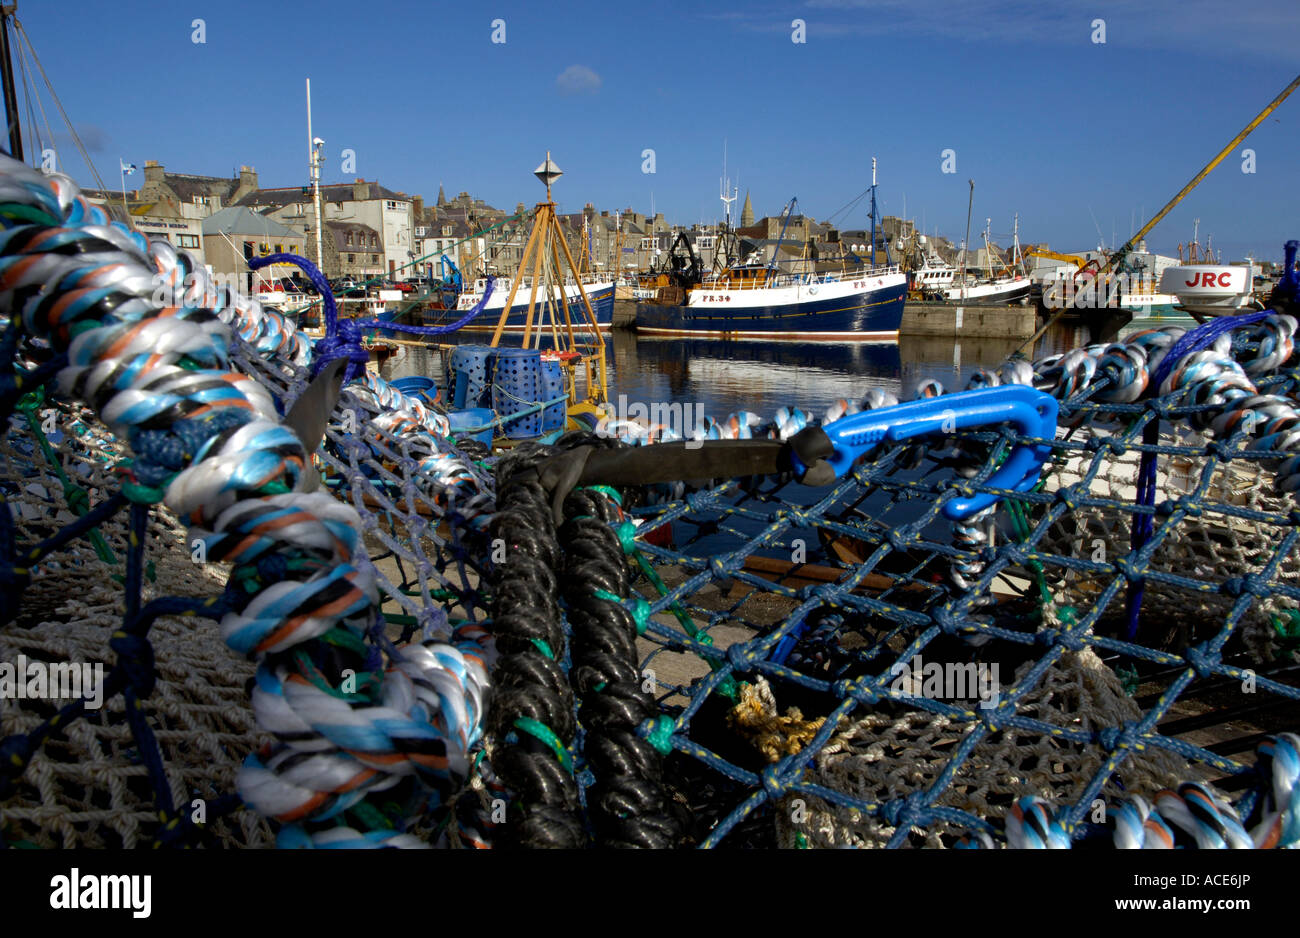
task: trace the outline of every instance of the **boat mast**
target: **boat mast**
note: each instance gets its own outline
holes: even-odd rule
[[[876,266],[876,248],[877,228],[876,213],[877,215],[876,196],[877,170],[877,159],[873,156],[872,164],[871,207],[871,219],[872,223],[871,238],[871,262],[873,270]]]
[[[1022,272],[1028,273],[1023,270],[1023,257],[1018,239],[1018,212],[1013,217],[1013,250],[1012,259],[1013,265],[1018,264],[1022,267]],[[1014,267],[1011,274],[1015,276]]]
[[[784,239],[787,228],[797,203],[797,197],[793,197],[786,206],[783,213],[784,219],[776,247],[774,249],[773,256],[768,268],[768,274],[765,284],[770,283],[773,272],[775,272],[779,256],[779,251]]]
[[[3,92],[8,128],[10,155],[20,161],[24,161],[24,157],[20,126],[20,114],[18,109],[9,36],[10,21],[16,13],[16,2],[0,5],[0,74],[2,74]]]
[[[991,225],[991,218],[986,218],[986,229],[984,233],[984,237],[986,252],[986,260],[988,268],[988,276],[991,281],[993,277],[992,257],[990,237]]]
[[[961,269],[960,273],[961,281],[962,299],[964,300],[967,294],[966,279],[966,264],[969,241],[971,217],[973,205],[973,192],[974,184],[973,179],[968,180],[970,191],[968,202],[968,215],[966,229],[966,234],[963,244],[961,256]]]
[[[738,187],[731,187],[729,179],[726,174],[727,157],[726,152],[726,143],[724,139],[724,171],[720,181],[720,199],[724,205],[724,230],[730,228],[731,206],[738,196]],[[727,195],[730,187],[731,194]]]

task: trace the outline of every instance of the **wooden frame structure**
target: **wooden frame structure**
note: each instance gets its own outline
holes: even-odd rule
[[[532,340],[539,285],[543,287],[542,310],[549,310],[551,330],[558,350],[560,343],[558,310],[563,312],[563,326],[568,350],[576,352],[578,344],[566,294],[561,255],[573,274],[589,329],[595,338],[595,354],[579,357],[588,368],[588,397],[596,404],[607,402],[607,367],[604,341],[578,269],[557,218],[551,195],[551,185],[562,173],[552,160],[548,151],[545,161],[534,172],[546,187],[546,200],[535,207],[533,227],[526,242],[520,264],[490,343],[493,348],[500,345],[506,323],[523,279],[530,276],[530,293],[522,344],[526,348]],[[567,380],[571,403],[578,403],[574,370],[577,358],[571,357],[563,362],[568,371]],[[542,316],[537,317],[538,332],[542,329]],[[596,369],[594,382],[591,370],[593,363]]]

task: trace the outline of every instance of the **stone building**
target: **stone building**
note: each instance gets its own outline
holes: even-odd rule
[[[351,183],[320,186],[322,218],[326,235],[322,240],[326,256],[323,269],[330,278],[337,277],[363,267],[375,275],[385,275],[401,279],[416,256],[414,240],[414,206],[422,200],[359,178]],[[315,221],[312,190],[309,185],[251,191],[242,197],[240,204],[266,214],[303,235],[307,257],[316,262]],[[351,230],[354,240],[350,246],[346,241],[350,226],[366,227],[364,246],[357,241],[364,234],[358,229]],[[352,262],[344,260],[349,254],[353,256]],[[334,242],[327,236],[333,232]]]
[[[349,276],[361,280],[383,276],[387,271],[384,260],[381,235],[377,229],[357,221],[328,220],[324,224],[323,248],[325,253],[325,269],[338,272],[330,276]]]
[[[244,293],[257,293],[256,285],[301,274],[295,265],[272,265],[255,272],[249,270],[247,263],[249,259],[274,253],[293,253],[301,255],[303,251],[303,235],[244,206],[231,206],[215,213],[202,221],[203,251],[212,272]]]
[[[88,201],[105,208],[113,218],[128,218],[132,227],[149,238],[163,237],[177,247],[188,250],[203,263],[208,263],[203,244],[203,220],[235,203],[257,187],[257,172],[252,166],[242,166],[237,174],[229,178],[167,172],[162,164],[155,160],[147,160],[144,167],[144,181],[140,188],[126,193],[126,207],[123,211],[123,193],[109,190],[82,190]]]

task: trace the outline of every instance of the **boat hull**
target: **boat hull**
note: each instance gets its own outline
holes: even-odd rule
[[[718,291],[693,291],[687,305],[637,304],[636,331],[661,335],[706,336],[738,339],[857,340],[897,341],[907,290],[906,276],[897,274],[883,277],[873,276],[851,282],[848,292],[823,290],[837,295],[818,296],[804,286],[792,301],[783,302],[782,290]]]
[[[953,304],[962,303],[982,303],[991,304],[1016,302],[1029,299],[1033,283],[1027,278],[1023,277],[1010,281],[987,284],[976,284],[965,288],[959,287],[948,287],[944,292],[945,302]]]
[[[586,288],[586,294],[596,318],[598,328],[605,331],[612,328],[615,288],[613,282],[603,286]],[[495,291],[487,306],[474,320],[462,328],[466,331],[492,331],[496,329],[509,293]],[[504,325],[507,332],[524,332],[529,304],[529,290],[521,286]],[[586,327],[588,320],[581,296],[575,288],[569,287],[566,298],[569,318],[575,329]],[[461,316],[481,299],[481,295],[463,294],[457,310],[446,311],[440,321],[453,321]],[[543,298],[539,296],[534,307],[533,328],[550,328],[549,316],[543,323],[544,307]]]

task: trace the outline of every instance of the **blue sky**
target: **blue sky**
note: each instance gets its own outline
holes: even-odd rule
[[[879,158],[881,207],[958,240],[965,228],[967,179],[975,179],[974,232],[989,218],[1004,244],[1019,211],[1022,238],[1074,251],[1124,237],[1173,195],[1299,72],[1300,4],[1293,0],[1080,0],[1071,3],[970,0],[803,0],[437,3],[380,0],[101,2],[21,3],[20,19],[107,186],[119,185],[117,160],[158,159],[171,171],[223,175],[251,163],[265,187],[306,183],[305,77],[311,77],[315,133],[327,140],[325,182],[343,181],[341,150],[356,150],[356,175],[433,200],[441,181],[450,196],[463,190],[505,209],[543,194],[531,173],[548,149],[566,174],[554,188],[562,209],[652,207],[678,222],[715,221],[725,140],[729,173],[752,198],[757,215],[774,214],[794,194],[805,212],[824,220],[869,185],[871,156]],[[1300,90],[1156,228],[1148,243],[1165,254],[1191,238],[1193,218],[1227,258],[1279,256],[1283,239],[1300,236]],[[94,183],[76,151],[59,136],[62,167],[86,186]],[[866,226],[866,207],[861,202],[840,224]],[[1254,149],[1256,173],[1242,173],[1241,147]],[[944,149],[956,151],[956,173],[940,172]],[[505,20],[505,43],[491,42],[495,19]],[[646,148],[654,149],[655,173],[642,173]],[[193,43],[195,18],[204,19],[204,43]],[[804,43],[793,42],[795,19],[804,21]],[[1105,21],[1105,43],[1093,42],[1098,18]]]

